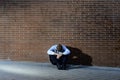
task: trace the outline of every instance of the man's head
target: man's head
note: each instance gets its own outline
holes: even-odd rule
[[[62,49],[62,45],[61,44],[57,44],[57,47],[56,47],[58,51],[61,51]]]

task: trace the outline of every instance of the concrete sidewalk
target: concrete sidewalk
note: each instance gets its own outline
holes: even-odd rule
[[[0,80],[120,80],[120,68],[106,67],[90,66],[74,65],[69,65],[69,69],[67,70],[57,70],[56,66],[54,66],[49,63],[41,63],[29,62],[25,62],[9,61],[0,61]]]

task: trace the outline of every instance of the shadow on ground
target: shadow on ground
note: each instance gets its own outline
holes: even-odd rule
[[[80,49],[67,46],[71,52],[71,53],[68,58],[69,60],[68,59],[68,64],[79,65],[83,65],[92,66],[92,57],[87,54],[83,53]]]

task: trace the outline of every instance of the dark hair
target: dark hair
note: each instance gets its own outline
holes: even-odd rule
[[[60,51],[62,50],[62,45],[61,44],[57,44],[57,50]]]

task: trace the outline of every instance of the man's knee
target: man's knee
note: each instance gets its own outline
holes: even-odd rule
[[[49,55],[50,61],[53,65],[56,65],[57,63],[56,56],[54,55]]]

